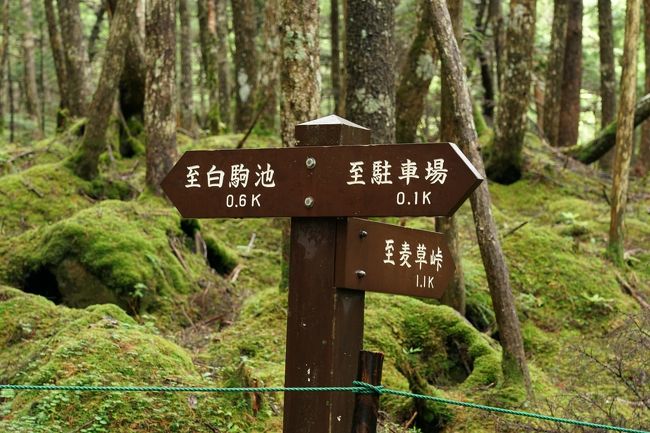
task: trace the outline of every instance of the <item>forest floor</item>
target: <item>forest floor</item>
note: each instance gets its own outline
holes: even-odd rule
[[[88,183],[74,176],[64,162],[78,142],[73,128],[67,133],[28,145],[5,145],[0,152],[0,336],[0,383],[31,384],[238,386],[277,386],[283,384],[287,296],[279,287],[282,219],[183,220],[170,203],[144,192],[144,156],[121,158],[115,144],[113,155],[103,155],[101,179]],[[377,294],[366,295],[364,348],[386,353],[383,385],[403,390],[416,389],[451,398],[638,428],[650,427],[647,353],[635,338],[648,334],[650,319],[640,304],[650,301],[650,179],[632,179],[626,221],[626,267],[617,268],[605,258],[609,216],[608,194],[611,180],[594,169],[569,161],[530,134],[525,147],[526,175],[512,186],[490,185],[494,209],[511,275],[534,385],[535,401],[527,400],[524,391],[503,380],[498,335],[468,202],[457,213],[468,300],[467,320],[434,301]],[[249,395],[35,392],[0,392],[0,432],[223,432],[282,431],[282,394]],[[422,405],[401,397],[382,396],[382,431],[463,432],[502,431],[556,431],[557,426],[432,404]],[[242,136],[226,135],[195,140],[179,135],[179,150],[233,148]],[[385,218],[380,220],[433,231],[432,218]],[[276,138],[252,135],[246,147],[280,146]]]

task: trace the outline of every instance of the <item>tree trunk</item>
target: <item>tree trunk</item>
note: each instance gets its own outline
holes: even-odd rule
[[[146,155],[146,184],[157,195],[164,195],[160,183],[171,169],[177,159],[175,109],[175,60],[176,54],[175,45],[175,3],[167,0],[147,0],[146,9],[146,28],[145,47],[146,67],[145,110],[145,130],[147,138]]]
[[[543,123],[544,127],[544,133],[549,143],[554,146],[558,146],[559,126],[559,122],[561,110],[562,92],[562,85],[564,74],[564,65],[566,46],[566,39],[568,15],[568,0],[555,0],[550,46],[545,80],[544,113]]]
[[[520,179],[522,172],[522,151],[527,123],[527,112],[530,99],[530,93],[532,78],[532,60],[534,49],[536,0],[511,0],[509,23],[507,34],[506,59],[505,70],[502,78],[501,93],[496,112],[496,122],[493,154],[488,162],[487,173],[490,178],[500,183],[510,184]]]
[[[140,28],[140,10],[141,0],[137,0],[136,11],[136,25],[130,28],[124,63],[119,83],[119,108],[131,131],[124,130],[124,125],[120,124],[120,155],[127,157],[133,156],[136,151],[133,147],[129,135],[139,135],[143,129],[144,115],[145,77],[144,36]],[[107,5],[110,13],[114,15],[116,0],[107,0]]]
[[[102,2],[98,7],[97,11],[95,12],[96,18],[89,37],[88,48],[88,55],[89,63],[93,61],[96,54],[96,43],[100,33],[106,10],[106,5]]]
[[[508,270],[500,244],[497,228],[491,212],[491,201],[487,183],[483,181],[470,197],[478,241],[485,269],[499,331],[500,341],[503,348],[503,371],[508,380],[524,382],[530,396],[532,392],[519,321],[516,311],[514,298],[510,284]],[[443,0],[431,0],[433,15],[433,31],[437,47],[442,60],[443,74],[449,76],[450,95],[456,115],[455,120],[460,146],[480,173],[485,174],[473,118],[472,105],[464,73],[460,52],[453,33],[449,14]]]
[[[0,138],[4,132],[5,123],[4,120],[4,97],[3,93],[5,88],[5,66],[7,63],[9,43],[9,0],[2,0],[0,4],[0,11],[1,17],[0,21],[2,24],[2,42],[0,45]]]
[[[394,8],[397,3],[393,0],[347,0],[346,15],[346,99],[346,117],[351,121],[371,129],[372,143],[393,143],[395,139],[395,123],[394,34]]]
[[[128,44],[128,35],[130,27],[135,27],[135,10],[136,0],[118,0],[110,25],[110,30],[99,81],[87,114],[88,119],[81,147],[73,159],[74,170],[77,175],[88,180],[95,178],[98,174],[99,157],[106,147],[106,132],[117,92],[125,57],[126,48]]]
[[[568,13],[567,34],[561,93],[562,97],[560,105],[561,113],[559,120],[558,139],[557,144],[561,147],[572,146],[578,143],[580,116],[580,97],[582,66],[582,23],[583,7],[582,0],[568,0]]]
[[[58,9],[60,21],[63,51],[66,67],[66,72],[69,110],[72,117],[83,117],[86,115],[87,97],[87,52],[85,48],[83,32],[80,15],[79,0],[58,0]]]
[[[343,112],[341,109],[341,84],[341,63],[339,17],[339,0],[330,0],[330,20],[331,42],[331,69],[332,91],[332,95],[334,102],[334,113],[342,116]]]
[[[612,13],[611,0],[598,0],[599,41],[600,55],[600,85],[601,107],[601,128],[615,120],[616,112],[616,96],[615,89],[616,85],[615,68]],[[608,151],[600,160],[600,167],[609,171],[613,162],[614,152]]]
[[[565,153],[581,162],[585,164],[590,164],[598,160],[608,151],[613,148],[616,142],[617,132],[617,121],[611,123],[601,130],[595,138],[586,144],[579,145],[566,149]],[[637,101],[633,111],[634,127],[637,127],[650,117],[650,92]]]
[[[613,175],[608,252],[611,259],[619,265],[623,263],[624,251],[624,222],[629,176],[629,170],[634,140],[634,105],[636,89],[637,59],[640,18],[640,0],[628,0],[626,10],[624,47],[621,83],[620,102],[617,115],[617,129]]]
[[[282,0],[281,48],[282,52],[281,75],[281,90],[282,94],[281,117],[281,135],[283,146],[290,147],[295,145],[294,131],[296,124],[317,118],[319,114],[320,100],[319,73],[320,62],[318,34],[319,22],[317,0]]]
[[[24,18],[24,28],[22,38],[24,77],[25,100],[27,113],[31,118],[35,125],[34,132],[34,138],[39,139],[42,137],[40,109],[40,104],[36,80],[36,67],[34,51],[35,47],[33,30],[34,26],[32,12],[32,7],[31,0],[21,0],[21,7]]]
[[[501,0],[489,0],[489,21],[491,22],[493,35],[496,64],[497,78],[497,88],[500,89],[503,75],[503,70],[505,63],[505,44],[504,23]]]
[[[193,135],[194,129],[193,97],[192,52],[191,25],[188,4],[188,0],[179,0],[180,41],[181,67],[180,92],[180,126]]]
[[[14,142],[15,134],[15,106],[14,99],[12,71],[11,60],[11,56],[7,54],[7,76],[8,94],[10,114],[10,133],[9,142],[12,143]],[[8,37],[8,26],[8,25],[4,27]]]
[[[643,126],[639,148],[639,152],[637,168],[638,173],[642,176],[646,175],[650,170],[650,121],[646,121]],[[650,94],[650,0],[644,0],[644,36],[645,58],[645,92]]]
[[[401,76],[396,95],[395,107],[396,121],[396,139],[398,143],[411,143],[416,141],[417,128],[420,122],[424,109],[425,102],[434,73],[436,59],[435,55],[435,44],[431,29],[431,12],[428,0],[421,0],[420,5],[420,17],[417,28],[417,32],[408,53],[401,72]]]
[[[226,130],[230,130],[232,126],[231,101],[231,85],[230,70],[228,60],[229,53],[228,42],[229,31],[228,33],[227,6],[226,0],[215,0],[216,18],[216,30],[217,40],[216,44],[217,64],[218,90],[218,109],[220,122],[224,125]]]
[[[259,125],[263,130],[275,132],[276,128],[280,66],[281,52],[279,30],[279,24],[281,19],[280,0],[267,0],[264,12],[264,25],[263,29],[264,35],[264,48],[261,56],[262,70],[260,74],[259,93],[257,100],[259,105],[258,110],[262,110],[259,120]]]
[[[255,98],[257,91],[257,53],[255,45],[256,27],[256,15],[253,0],[231,0],[233,15],[233,27],[235,35],[235,81],[236,93],[235,131],[240,132],[246,131],[251,126],[255,113],[256,103]]]
[[[456,266],[454,276],[447,288],[441,300],[442,303],[455,309],[464,316],[466,308],[466,299],[464,278],[457,229],[456,218],[453,216],[449,218],[441,217],[436,219],[436,230],[445,234],[452,259]],[[440,137],[441,141],[459,142],[461,138],[458,133],[455,123],[455,113],[450,80],[454,79],[446,74],[441,74],[441,96]],[[463,26],[463,0],[446,0],[456,42],[460,50],[462,46]],[[429,15],[429,24],[432,19]]]
[[[56,74],[60,100],[59,105],[59,109],[57,113],[57,128],[62,129],[65,125],[65,120],[69,114],[67,68],[66,70],[65,57],[61,37],[58,27],[56,13],[54,9],[52,0],[44,0],[44,5],[49,37]]]
[[[205,81],[208,92],[208,100],[209,106],[207,124],[211,134],[219,134],[219,115],[218,92],[217,73],[216,69],[217,61],[217,55],[216,51],[217,47],[217,15],[215,9],[215,2],[218,0],[198,0],[199,42],[201,49],[201,57],[202,67],[204,71]],[[218,1],[223,2],[226,0],[219,0]]]

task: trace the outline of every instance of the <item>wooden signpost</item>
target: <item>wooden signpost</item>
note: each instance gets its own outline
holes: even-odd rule
[[[289,296],[285,373],[285,386],[349,386],[356,377],[359,352],[362,348],[365,290],[425,297],[440,298],[455,269],[442,235],[348,217],[359,216],[450,216],[484,179],[453,143],[369,145],[371,131],[334,115],[297,125],[295,134],[300,146],[295,148],[244,150],[195,151],[185,153],[162,183],[163,189],[185,218],[291,216]],[[284,433],[349,433],[352,427],[354,395],[343,392],[295,393],[284,394]]]

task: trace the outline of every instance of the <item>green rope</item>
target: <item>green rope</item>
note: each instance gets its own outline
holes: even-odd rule
[[[640,430],[582,421],[516,410],[502,408],[413,393],[385,388],[380,385],[374,385],[359,381],[354,381],[352,387],[342,387],[338,386],[328,387],[199,387],[147,386],[98,386],[76,385],[22,385],[0,384],[0,389],[50,391],[79,391],[102,392],[184,392],[207,393],[230,393],[253,392],[259,393],[276,392],[351,392],[359,394],[365,394],[394,395],[403,397],[427,400],[443,404],[459,406],[491,412],[499,413],[585,427],[629,433],[650,433],[650,431]]]

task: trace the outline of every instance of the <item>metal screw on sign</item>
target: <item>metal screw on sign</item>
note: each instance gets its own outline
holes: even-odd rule
[[[358,279],[362,278],[366,276],[366,272],[363,270],[357,270],[355,273]]]
[[[312,157],[308,157],[306,160],[306,167],[309,169],[314,169],[316,165],[316,159]]]
[[[364,238],[368,236],[368,232],[365,230],[361,230],[359,233],[359,238],[363,239]]]
[[[310,208],[311,208],[314,206],[314,202],[315,202],[314,198],[310,196],[307,196],[304,201],[305,207]]]

